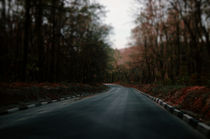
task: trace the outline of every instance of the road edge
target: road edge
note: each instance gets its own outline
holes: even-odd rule
[[[153,101],[158,104],[163,108],[170,113],[174,115],[185,122],[192,127],[198,131],[203,134],[208,138],[210,138],[210,126],[209,126],[202,122],[189,115],[178,109],[168,104],[162,100],[158,98],[154,97],[150,95],[140,91],[134,88],[132,89],[134,89],[138,92],[139,92]]]
[[[39,107],[45,105],[58,102],[66,100],[71,100],[75,101],[80,100],[86,97],[101,93],[105,92],[103,90],[102,92],[94,93],[84,93],[77,95],[72,96],[62,97],[58,99],[55,99],[47,101],[40,101],[35,103],[27,104],[20,106],[13,107],[9,109],[6,109],[0,112],[0,116],[5,115],[6,115],[20,111],[33,108],[35,107]]]

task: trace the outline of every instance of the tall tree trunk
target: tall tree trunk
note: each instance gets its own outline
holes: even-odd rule
[[[180,25],[179,21],[177,21],[176,26],[176,40],[177,50],[176,54],[177,58],[176,63],[176,67],[175,72],[176,70],[176,76],[179,76],[180,68],[180,62],[181,64],[180,60],[181,62],[180,57],[180,48],[181,50],[180,45],[180,30],[179,23]]]
[[[7,44],[5,39],[7,38],[5,38],[6,32],[5,26],[6,22],[5,23],[6,19],[6,5],[5,0],[1,0],[1,11],[0,26],[0,31],[1,29],[0,35],[0,39],[1,43],[0,48],[0,63],[1,67],[0,70],[1,75],[0,73],[0,78],[1,80],[5,80],[6,77],[5,74],[1,74],[4,73],[5,73],[6,69],[7,69],[6,64],[7,61],[3,60],[5,59],[5,54],[7,47],[7,45],[5,44]]]
[[[56,18],[55,20],[56,16],[56,7],[55,9],[57,2],[57,0],[53,0],[51,1],[52,5],[51,9],[52,23],[52,43],[51,48],[52,46],[51,55],[51,64],[50,68],[51,66],[50,70],[51,68],[50,72],[51,70],[50,75],[50,81],[53,82],[55,81],[55,75],[56,77],[55,73],[56,75],[55,69],[56,65],[55,67],[55,58],[56,60],[55,55],[55,51],[56,47],[55,49],[56,43]]]
[[[43,36],[42,31],[43,13],[42,0],[38,0],[37,2],[36,11],[36,32],[37,38],[38,54],[38,61],[39,73],[38,77],[39,75],[38,79],[40,82],[43,81],[44,62],[44,51]]]
[[[25,0],[25,16],[24,31],[24,42],[23,57],[22,73],[22,80],[25,81],[26,81],[27,64],[28,62],[28,55],[29,39],[29,30],[31,22],[30,15],[31,0]]]

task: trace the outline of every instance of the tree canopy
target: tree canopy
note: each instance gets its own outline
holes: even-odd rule
[[[210,0],[146,0],[137,0],[137,4],[140,8],[138,13],[136,13],[135,26],[132,31],[132,37],[133,41],[131,46],[133,46],[126,51],[130,54],[129,66],[122,64],[121,67],[124,71],[121,75],[121,80],[141,82],[142,83],[158,83],[199,84],[210,84],[210,42],[209,44],[210,36]],[[121,53],[122,57],[126,57],[124,53]],[[128,50],[136,49],[132,52],[127,51]]]
[[[96,2],[91,2],[88,0],[11,0],[0,0],[0,39],[1,43],[0,48],[0,81],[50,81],[89,82],[103,81],[107,71],[108,56],[107,51],[110,47],[108,39],[108,36],[112,28],[101,21],[105,15],[104,7]]]

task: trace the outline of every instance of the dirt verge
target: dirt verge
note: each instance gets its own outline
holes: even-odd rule
[[[58,99],[62,97],[74,96],[81,95],[84,93],[98,93],[108,89],[108,87],[102,84],[96,84],[88,85],[90,84],[68,83],[28,83],[17,82],[13,83],[0,83],[0,111],[17,106],[20,106],[33,103]]]
[[[149,94],[155,97],[157,97],[161,99],[171,105],[194,117],[207,124],[210,125],[210,88],[203,86],[192,86],[172,85],[159,85],[149,84],[141,85],[125,84],[121,84],[128,87],[132,87]]]

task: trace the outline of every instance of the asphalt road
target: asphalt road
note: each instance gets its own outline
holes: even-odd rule
[[[0,116],[0,138],[3,139],[13,138],[20,139],[61,139],[65,138],[70,139],[204,139],[206,138],[189,126],[184,122],[166,111],[146,97],[134,89],[115,85],[111,85],[110,90],[104,93],[75,102],[68,100],[47,105],[15,113],[8,115]]]

